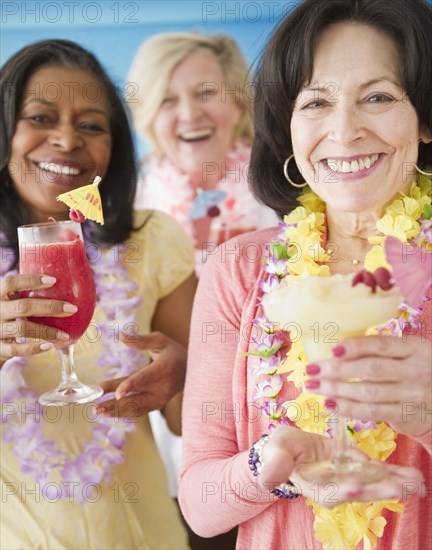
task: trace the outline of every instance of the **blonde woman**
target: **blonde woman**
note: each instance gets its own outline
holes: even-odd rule
[[[128,99],[136,131],[150,146],[150,153],[144,163],[138,202],[174,215],[194,241],[197,254],[197,269],[216,251],[216,245],[240,233],[274,224],[276,220],[274,213],[257,202],[248,189],[247,179],[253,130],[250,109],[253,96],[253,87],[249,78],[247,64],[235,40],[225,35],[207,36],[192,32],[158,34],[145,42],[138,51],[131,68],[128,79],[136,84],[137,93]]]

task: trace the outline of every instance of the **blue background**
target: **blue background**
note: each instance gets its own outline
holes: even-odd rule
[[[12,54],[24,46],[41,39],[60,38],[74,40],[94,53],[103,64],[120,91],[124,90],[124,83],[135,52],[143,41],[151,35],[161,32],[196,30],[206,34],[223,33],[233,36],[237,41],[249,63],[253,63],[259,55],[270,33],[284,15],[296,6],[301,0],[220,1],[194,0],[137,0],[133,1],[119,0],[71,0],[15,1],[1,0],[0,64],[4,63]],[[145,152],[145,145],[137,138],[136,142],[139,156]]]
[[[137,0],[133,1],[115,0],[90,1],[82,0],[30,1],[22,2],[2,0],[1,6],[0,61],[1,65],[15,52],[24,46],[39,40],[54,38],[72,39],[94,53],[102,63],[120,91],[124,91],[124,82],[136,51],[142,42],[151,35],[161,32],[192,30],[200,31],[206,34],[222,33],[230,35],[236,39],[249,63],[253,63],[259,55],[269,34],[281,18],[297,4],[300,0],[272,1],[227,1]],[[139,157],[145,152],[145,145],[137,137],[136,142]]]

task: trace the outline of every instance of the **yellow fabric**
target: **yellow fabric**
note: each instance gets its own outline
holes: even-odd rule
[[[156,449],[147,417],[138,420],[136,431],[128,435],[124,449],[126,461],[114,467],[111,483],[100,482],[96,494],[90,490],[83,505],[61,499],[56,502],[46,500],[33,477],[22,473],[12,443],[1,441],[1,466],[2,498],[0,547],[7,550],[18,549],[179,549],[188,548],[186,535],[174,504],[169,496],[164,469]],[[127,244],[126,264],[131,277],[139,286],[138,292],[142,297],[142,305],[136,309],[136,319],[141,333],[149,333],[152,316],[159,299],[169,294],[193,273],[194,255],[192,245],[174,220],[159,212],[140,211],[135,218],[138,223],[148,218],[147,222],[141,230],[133,234]],[[45,435],[68,450],[72,456],[82,452],[83,446],[91,437],[90,404],[69,407],[47,408],[41,418]],[[23,371],[27,385],[38,393],[52,389],[58,384],[60,368],[56,352],[52,351],[33,357]],[[95,364],[103,349],[100,338],[89,332],[76,345],[76,372],[84,383],[102,382],[105,369]],[[97,307],[93,321],[103,320],[103,312]]]

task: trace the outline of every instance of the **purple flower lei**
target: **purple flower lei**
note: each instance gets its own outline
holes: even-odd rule
[[[25,357],[15,357],[6,361],[0,372],[0,380],[2,396],[2,412],[1,419],[3,440],[12,444],[23,474],[31,475],[40,486],[43,496],[48,499],[67,499],[78,504],[84,503],[88,487],[104,481],[110,483],[114,467],[124,461],[126,457],[123,448],[126,442],[126,434],[135,431],[136,425],[128,418],[114,419],[94,416],[90,411],[87,418],[92,424],[92,439],[85,443],[79,455],[71,456],[64,448],[45,436],[43,428],[43,408],[38,404],[38,394],[28,388],[22,373],[30,358]],[[105,379],[127,376],[148,362],[139,351],[120,345],[113,329],[113,322],[122,327],[133,326],[135,319],[134,311],[141,303],[142,297],[130,295],[139,288],[129,277],[126,266],[122,261],[123,253],[119,244],[103,251],[92,265],[100,308],[105,314],[106,321],[98,324],[104,348],[97,364],[104,368],[111,366],[104,374]],[[110,399],[114,394],[106,394],[99,401]]]

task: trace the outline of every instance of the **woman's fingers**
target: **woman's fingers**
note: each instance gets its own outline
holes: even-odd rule
[[[321,482],[304,480],[301,475],[301,469],[294,471],[289,480],[295,483],[296,487],[300,487],[303,495],[312,499],[317,503],[327,508],[332,508],[345,502],[368,502],[384,500],[395,500],[405,502],[410,496],[418,494],[422,497],[426,496],[423,474],[415,468],[398,466],[377,461],[372,461],[365,463],[370,465],[379,464],[383,467],[383,476],[374,482],[364,483],[360,472],[350,475],[344,474],[340,476],[335,474],[332,480]]]
[[[1,317],[2,321],[14,320],[18,317],[27,317],[31,316],[44,317],[50,316],[65,317],[72,315],[77,311],[77,307],[73,304],[62,301],[37,298],[20,298],[19,292],[25,290],[38,290],[51,287],[55,284],[56,278],[44,275],[19,275],[8,275],[0,280]]]
[[[11,300],[3,301],[1,305],[2,311],[2,320],[13,320],[19,317],[68,317],[75,313],[79,309],[75,305],[64,301],[33,298],[20,298]]]
[[[350,338],[342,341],[334,347],[333,352],[338,359],[346,360],[350,360],[367,356],[378,356],[386,358],[391,358],[400,359],[408,357],[413,352],[413,348],[416,344],[415,341],[418,338],[408,338],[404,339],[388,335],[373,335],[369,336]]]
[[[11,321],[0,324],[0,339],[5,340],[20,338],[29,338],[37,340],[42,340],[55,342],[58,341],[69,341],[70,337],[67,333],[56,328],[34,323],[26,319],[21,319],[19,320]]]
[[[354,404],[392,404],[399,407],[401,402],[410,401],[422,402],[427,400],[429,389],[426,385],[420,385],[413,382],[399,383],[387,383],[353,382],[337,382],[322,380],[320,381],[306,381],[305,386],[308,390],[316,394],[323,395],[338,402],[339,399],[349,400]]]
[[[15,275],[9,275],[3,278],[0,282],[0,298],[5,299],[19,291],[24,290],[32,290],[48,288],[54,285],[56,281],[54,277],[43,275],[31,275],[17,274]]]
[[[377,382],[393,382],[406,377],[406,363],[402,360],[396,360],[392,358],[385,358],[377,356],[371,356],[358,359],[323,360],[307,369],[309,376],[319,379],[338,380],[346,380],[360,378],[364,381]]]
[[[50,342],[42,342],[36,343],[34,342],[18,343],[12,340],[0,340],[0,361],[6,360],[16,356],[29,356],[44,352],[54,347],[54,344]]]
[[[74,314],[78,308],[74,305],[67,302],[36,298],[20,298],[20,291],[27,290],[37,290],[52,287],[57,280],[53,277],[42,275],[18,275],[5,276],[0,282],[0,300],[1,314],[0,335],[0,359],[3,361],[15,356],[28,356],[40,353],[52,348],[54,342],[70,340],[68,334],[54,328],[32,322],[25,318],[32,316],[37,317],[67,317]],[[19,339],[25,339],[24,343]]]
[[[147,414],[151,411],[161,408],[162,404],[158,401],[157,401],[155,396],[144,393],[137,393],[121,398],[120,400],[114,399],[104,401],[95,407],[95,413],[98,414],[109,417],[118,417],[134,419]]]
[[[129,377],[122,377],[120,378],[112,379],[103,381],[99,384],[102,389],[103,389],[105,395],[106,394],[111,393],[116,391],[117,387],[124,381]]]

